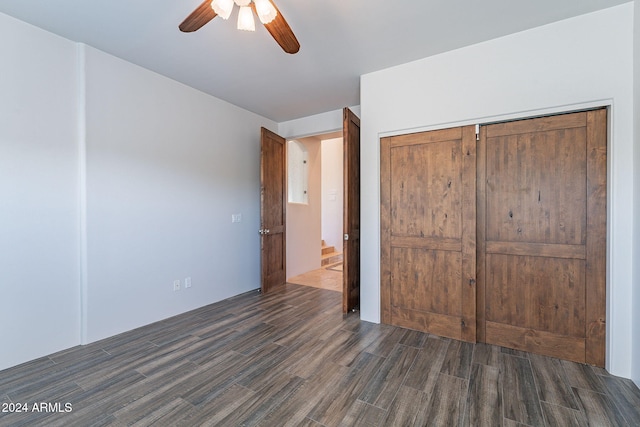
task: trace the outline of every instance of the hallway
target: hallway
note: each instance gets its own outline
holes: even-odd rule
[[[343,263],[337,263],[304,273],[291,278],[286,282],[300,285],[341,292],[343,287],[342,280],[343,280],[342,271]]]

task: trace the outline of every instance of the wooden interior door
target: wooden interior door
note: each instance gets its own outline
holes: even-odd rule
[[[476,140],[475,127],[468,126],[381,139],[381,296],[382,322],[472,342],[476,341],[476,240]]]
[[[286,146],[285,139],[262,127],[261,132],[261,227],[259,231],[261,235],[261,289],[264,294],[274,287],[286,283],[286,210],[287,195],[286,186]]]
[[[343,314],[360,307],[360,119],[350,110],[345,107],[343,115],[344,172],[343,177],[344,195],[343,208],[344,212],[343,229],[344,236],[343,247]]]
[[[605,343],[606,196],[606,109],[590,111],[490,125],[482,128],[478,151],[478,233],[479,247],[478,292],[478,330],[480,341],[604,367]]]

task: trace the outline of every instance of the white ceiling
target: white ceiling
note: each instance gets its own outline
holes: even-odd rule
[[[364,74],[578,15],[628,2],[630,0],[482,0],[274,0],[295,33],[301,45],[300,53],[293,55],[285,54],[258,21],[255,34],[235,30],[236,10],[228,22],[218,17],[193,34],[180,33],[178,26],[187,15],[200,4],[200,0],[0,0],[0,11],[77,42],[82,42],[276,121],[280,122],[359,104],[359,76]]]

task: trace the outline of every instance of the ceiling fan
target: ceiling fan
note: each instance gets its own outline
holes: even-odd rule
[[[284,51],[292,55],[299,51],[300,45],[289,25],[272,0],[206,0],[195,9],[178,27],[183,32],[193,32],[199,29],[218,15],[224,19],[228,19],[233,9],[234,3],[240,7],[238,18],[238,29],[254,31],[255,27],[253,16],[254,12],[271,35]]]

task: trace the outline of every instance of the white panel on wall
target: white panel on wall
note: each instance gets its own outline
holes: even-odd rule
[[[640,306],[632,307],[632,266],[633,192],[634,172],[633,151],[633,3],[620,6],[570,19],[363,76],[361,80],[362,138],[361,318],[376,322],[380,321],[379,164],[379,140],[381,136],[472,123],[481,123],[598,105],[611,105],[611,119],[609,161],[609,200],[608,285],[609,291],[607,333],[608,338],[607,367],[613,374],[630,377],[632,362],[632,326],[640,313]]]
[[[260,183],[259,178],[260,126],[275,129],[276,123],[92,48],[86,48],[87,181],[87,338],[90,342],[149,323],[259,287],[259,217]],[[192,287],[174,292],[172,282],[191,277]],[[242,221],[231,223],[231,217],[240,213]]]
[[[2,70],[0,74],[0,277],[2,292],[0,299],[0,370],[80,343],[78,195],[78,153],[76,129],[77,105],[75,44],[0,13],[0,53],[2,57]]]
[[[309,178],[308,169],[308,152],[305,145],[295,140],[287,141],[287,159],[288,203],[297,203],[308,204],[308,184]]]

